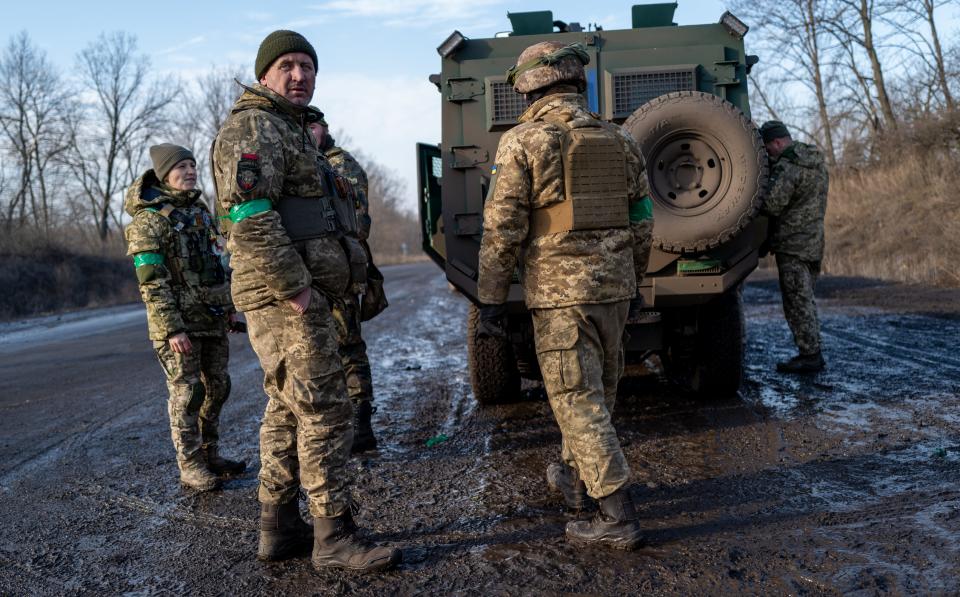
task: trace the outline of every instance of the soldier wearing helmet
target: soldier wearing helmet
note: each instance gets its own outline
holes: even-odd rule
[[[589,496],[599,501],[599,511],[591,521],[571,521],[566,528],[567,539],[580,544],[602,544],[630,550],[641,544],[641,531],[629,489],[630,472],[611,420],[624,359],[622,340],[630,302],[635,299],[649,256],[652,227],[652,208],[639,147],[619,126],[604,122],[587,110],[582,92],[587,88],[584,67],[590,59],[583,45],[542,42],[525,49],[507,78],[531,102],[516,126],[501,137],[490,192],[485,203],[478,286],[481,305],[478,335],[503,336],[507,296],[519,254],[525,302],[532,313],[538,359],[550,403],[562,433],[561,461],[547,467],[547,480],[571,509],[584,506]]]

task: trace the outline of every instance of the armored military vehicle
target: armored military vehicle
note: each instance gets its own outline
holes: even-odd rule
[[[498,142],[503,132],[514,126],[528,104],[506,81],[506,73],[523,49],[540,41],[582,42],[592,58],[586,68],[588,106],[604,119],[621,124],[641,145],[654,204],[654,246],[641,290],[647,310],[632,315],[627,326],[626,376],[637,372],[653,353],[658,355],[666,373],[698,392],[713,396],[735,394],[742,381],[744,346],[741,282],[758,264],[758,250],[766,234],[766,218],[755,217],[762,201],[768,173],[767,155],[749,112],[747,74],[759,58],[745,53],[743,38],[749,28],[728,12],[715,24],[679,26],[672,22],[677,3],[633,5],[631,29],[608,30],[555,20],[551,11],[508,13],[513,31],[487,39],[468,39],[456,31],[440,45],[441,73],[429,77],[441,94],[442,139],[439,145],[417,144],[423,250],[443,270],[451,284],[471,301],[466,327],[471,381],[477,400],[485,404],[515,400],[520,394],[521,378],[539,379],[531,323],[516,277],[509,296],[508,339],[476,338],[478,257],[482,231],[482,214]]]

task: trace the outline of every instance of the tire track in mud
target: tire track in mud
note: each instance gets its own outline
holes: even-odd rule
[[[921,351],[910,347],[906,342],[893,342],[847,329],[831,324],[821,324],[821,334],[845,342],[855,347],[868,349],[877,354],[896,360],[910,361],[917,367],[943,376],[940,370],[945,369],[953,371],[954,375],[944,376],[955,380],[960,373],[960,361],[951,358],[942,354],[937,354],[934,359]],[[960,330],[956,333],[960,337]],[[921,340],[916,344],[922,344]]]

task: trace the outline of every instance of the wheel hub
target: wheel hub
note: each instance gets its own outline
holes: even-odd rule
[[[726,158],[722,151],[718,151],[711,139],[699,135],[693,132],[683,131],[664,139],[655,150],[648,166],[651,170],[650,178],[655,194],[669,206],[681,210],[695,210],[709,204],[724,187]]]

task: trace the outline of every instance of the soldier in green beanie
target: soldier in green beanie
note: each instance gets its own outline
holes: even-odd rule
[[[160,144],[149,148],[154,168],[148,170],[129,187],[124,206],[133,219],[125,230],[129,254],[133,259],[142,297],[146,306],[149,336],[165,373],[169,393],[168,408],[170,426],[182,483],[201,492],[220,487],[220,475],[237,474],[245,470],[245,463],[224,458],[218,454],[220,412],[230,393],[230,378],[227,371],[229,348],[226,330],[235,317],[225,269],[221,262],[221,239],[215,221],[200,198],[201,193],[196,188],[196,163],[191,150],[172,144]]]
[[[340,242],[342,235],[332,200],[338,195],[333,177],[319,176],[318,161],[326,159],[311,138],[306,124],[320,117],[309,105],[316,83],[317,54],[303,35],[290,31],[275,31],[263,39],[254,66],[259,83],[245,88],[214,141],[212,160],[218,195],[218,211],[226,224],[233,271],[232,294],[235,306],[246,315],[251,342],[264,372],[264,388],[269,398],[260,428],[260,529],[258,559],[279,561],[313,548],[312,562],[315,567],[375,570],[395,566],[401,559],[400,550],[374,545],[360,538],[353,517],[348,462],[353,436],[353,412],[340,359],[331,307],[343,301],[351,283],[350,262]],[[297,496],[303,486],[314,522],[312,529],[301,519]]]
[[[820,328],[814,296],[814,289],[820,270],[824,245],[824,220],[827,200],[829,177],[823,155],[815,146],[795,141],[786,126],[780,121],[768,121],[761,126],[760,132],[771,161],[770,189],[761,212],[770,217],[769,246],[776,259],[784,313],[799,351],[798,355],[777,365],[778,371],[789,373],[813,373],[824,369],[825,362],[822,356]]]

